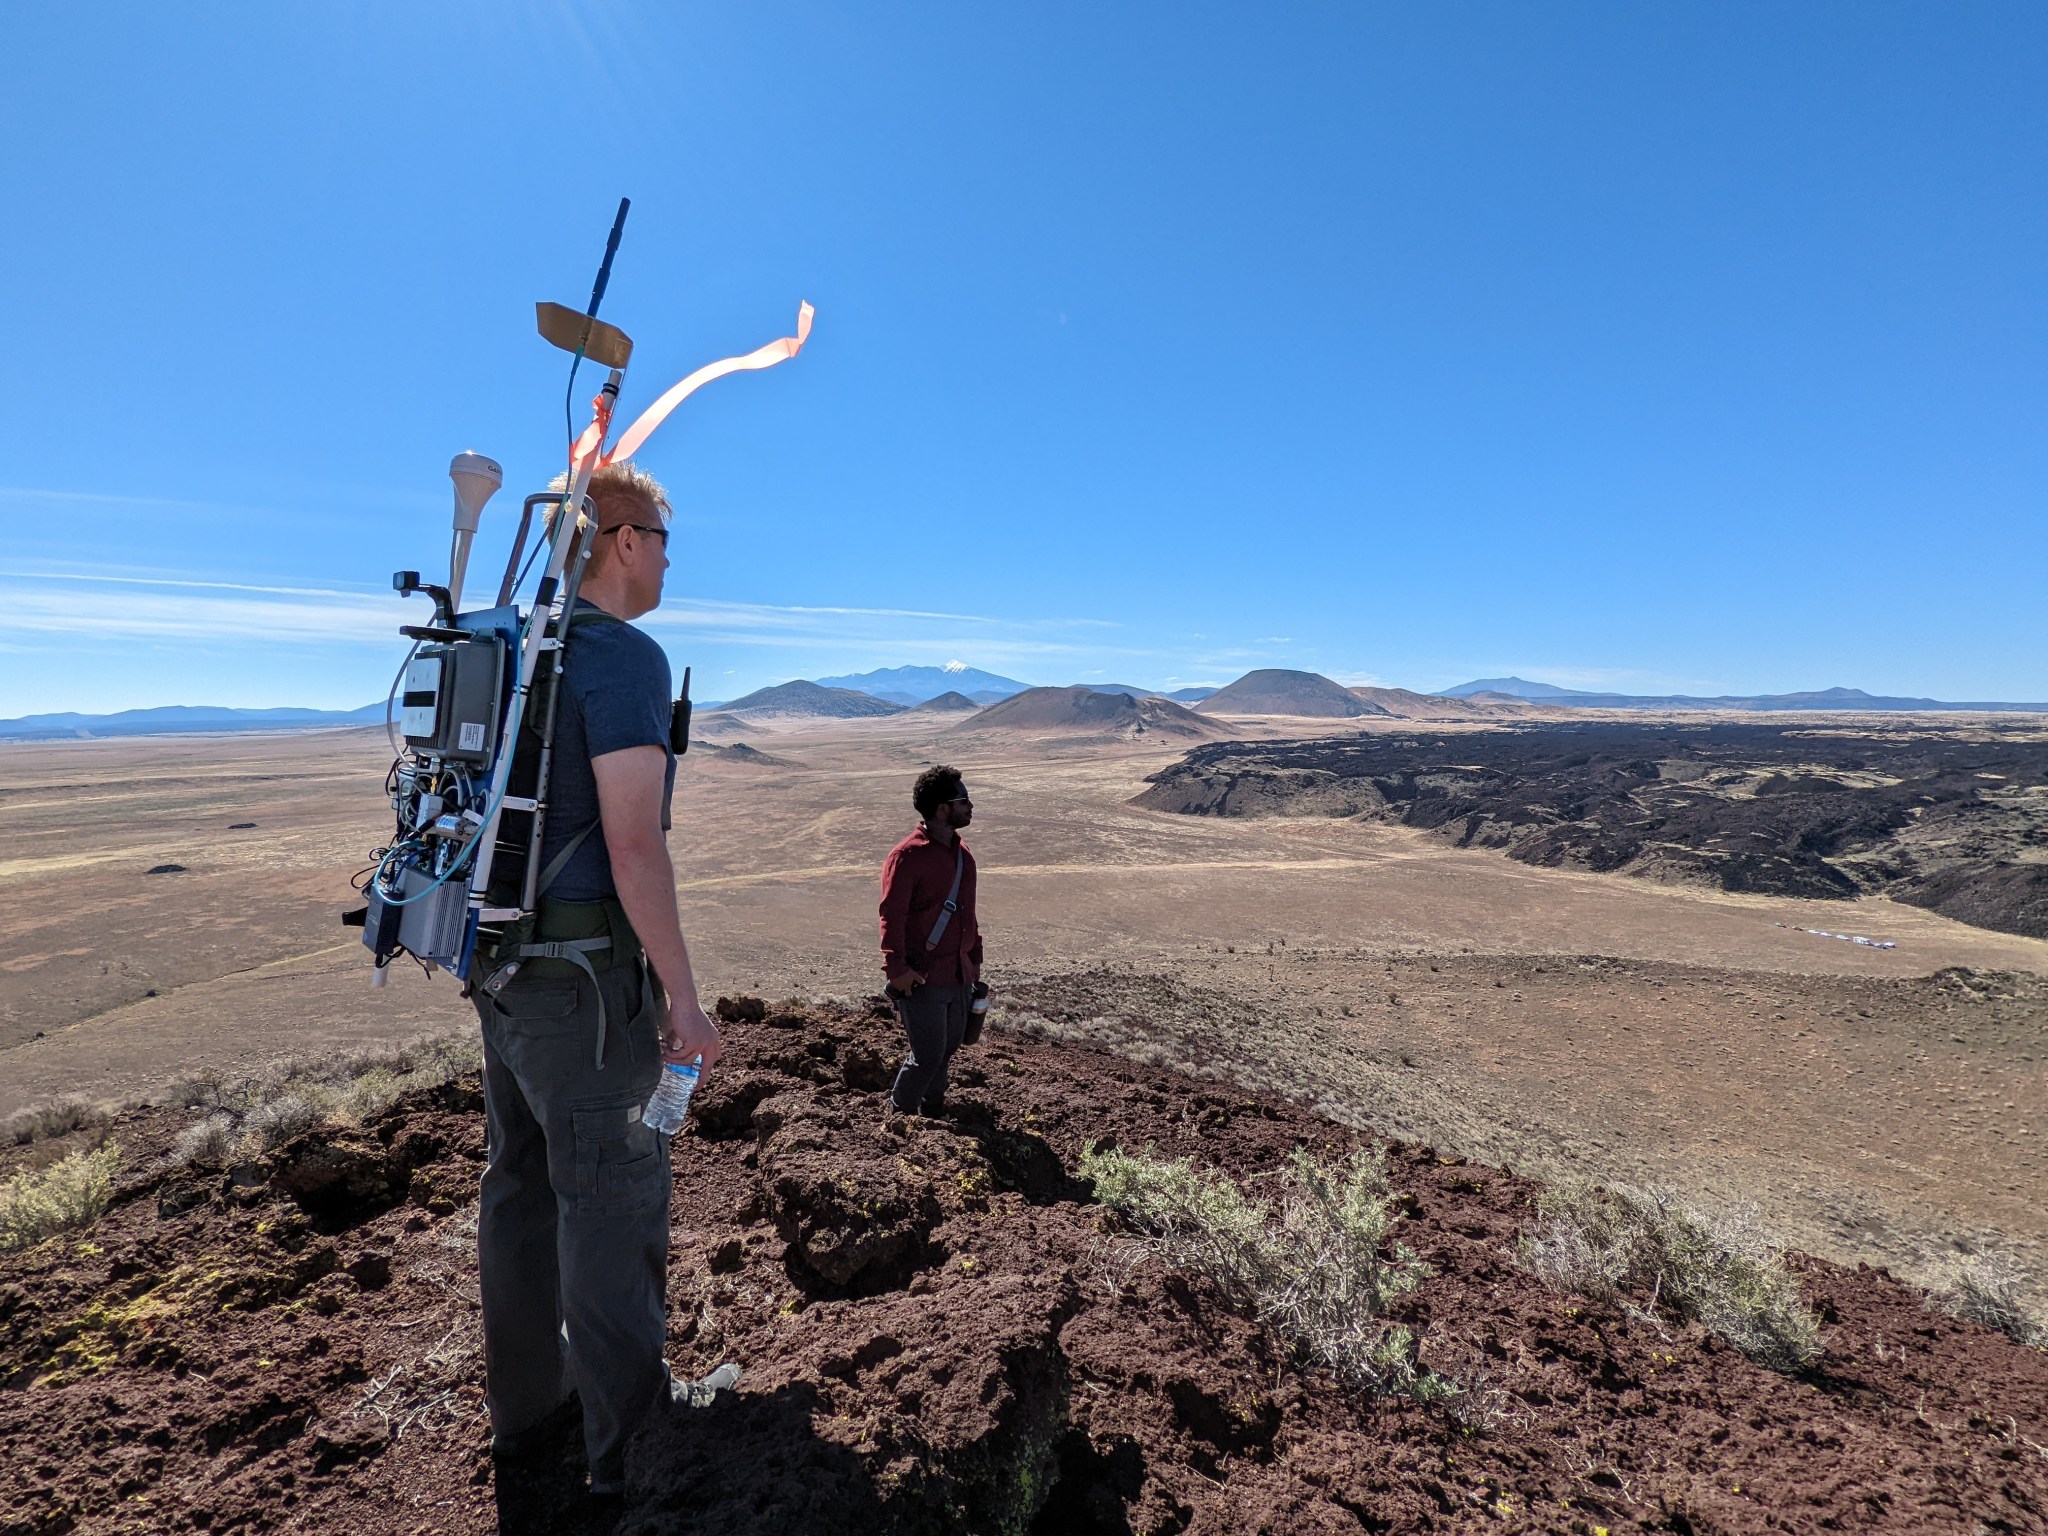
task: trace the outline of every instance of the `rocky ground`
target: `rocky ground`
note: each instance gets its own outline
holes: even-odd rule
[[[1221,816],[1368,816],[1437,832],[1458,846],[1499,848],[1523,863],[1710,883],[1731,892],[1817,898],[1883,894],[1980,927],[2048,937],[2048,745],[2036,721],[2013,727],[1917,725],[1871,728],[1728,724],[1619,724],[1600,722],[1451,735],[1404,731],[1347,740],[1209,745],[1157,775],[1133,803],[1156,809]]]
[[[882,1010],[725,1005],[731,1046],[675,1147],[670,1357],[687,1374],[737,1359],[746,1378],[712,1407],[654,1423],[633,1446],[626,1532],[1876,1531],[1981,1533],[2048,1530],[2048,1356],[1939,1314],[1883,1271],[1796,1260],[1805,1296],[1825,1322],[1821,1359],[1798,1376],[1765,1370],[1640,1296],[1620,1310],[1545,1290],[1513,1258],[1535,1191],[1527,1180],[1416,1143],[1394,1147],[1390,1173],[1408,1214],[1399,1231],[1435,1272],[1401,1307],[1426,1363],[1464,1388],[1448,1405],[1362,1401],[1308,1370],[1201,1284],[1135,1255],[1074,1175],[1085,1143],[1156,1149],[1250,1178],[1299,1147],[1341,1154],[1360,1137],[1285,1099],[1224,1088],[1077,1045],[998,1031],[964,1057],[947,1121],[887,1120],[879,1105],[898,1042]],[[515,1489],[494,1484],[481,1405],[472,1242],[483,1128],[473,1079],[409,1098],[359,1129],[317,1129],[234,1166],[172,1168],[163,1157],[190,1115],[136,1110],[97,1132],[121,1143],[127,1173],[98,1225],[0,1260],[0,1532],[279,1530],[397,1533],[575,1529],[573,1436],[550,1475]],[[63,1150],[46,1144],[10,1152],[14,1165]]]

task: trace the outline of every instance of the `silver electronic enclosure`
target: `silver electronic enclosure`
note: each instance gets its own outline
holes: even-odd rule
[[[395,894],[407,904],[398,907],[397,942],[422,960],[452,969],[463,956],[468,915],[468,890],[458,879],[433,886],[433,875],[423,868],[410,867],[400,870]]]
[[[404,686],[402,729],[407,744],[418,751],[448,760],[482,764],[492,759],[500,726],[505,645],[498,635],[486,632],[472,639],[424,644],[407,669]]]

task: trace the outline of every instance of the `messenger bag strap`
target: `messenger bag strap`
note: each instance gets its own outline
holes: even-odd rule
[[[958,899],[964,871],[964,846],[956,838],[956,866],[951,888],[927,942],[928,952],[937,946],[958,906]]]

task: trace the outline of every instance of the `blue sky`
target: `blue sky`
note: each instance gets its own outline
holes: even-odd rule
[[[712,697],[794,677],[957,659],[1034,682],[1216,683],[1263,664],[1426,689],[1509,672],[1580,687],[1744,693],[1841,684],[1954,698],[2048,698],[2048,214],[2048,10],[2034,4],[653,5],[17,6],[11,10],[0,188],[15,218],[0,258],[9,311],[0,502],[0,714],[189,702],[353,706],[381,696],[401,653],[390,571],[446,563],[448,456],[471,447],[506,464],[476,568],[500,561],[517,500],[560,462],[564,361],[532,333],[533,300],[583,301],[618,196],[635,202],[604,313],[637,338],[628,413],[696,365],[788,334],[800,298],[818,306],[812,344],[794,363],[717,383],[684,406],[643,455],[680,507],[670,602],[652,628]]]

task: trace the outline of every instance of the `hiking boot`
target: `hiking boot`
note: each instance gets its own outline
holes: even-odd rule
[[[676,1408],[701,1408],[710,1406],[720,1392],[733,1390],[742,1373],[736,1363],[725,1362],[701,1379],[687,1382],[672,1379],[669,1404]]]

